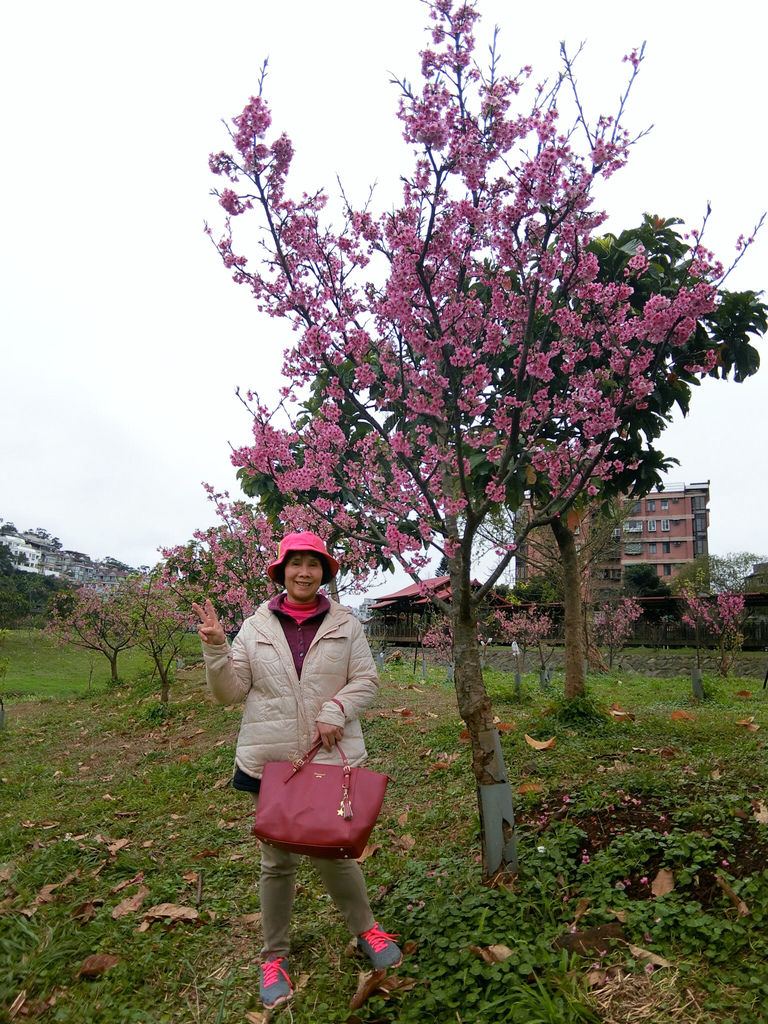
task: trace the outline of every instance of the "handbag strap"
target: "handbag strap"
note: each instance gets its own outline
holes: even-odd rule
[[[322,741],[320,739],[302,755],[292,761],[292,766],[293,770],[289,778],[296,774],[307,764],[313,759],[323,746]],[[342,763],[345,773],[348,773],[351,769],[347,758],[340,744],[337,743],[336,746],[342,759]]]
[[[351,767],[341,747],[337,742],[336,746],[342,758],[343,775],[342,782],[342,797],[340,807],[340,812],[347,821],[353,817],[353,813],[349,791],[351,776]],[[323,745],[322,741],[318,741],[303,755],[292,762],[292,771],[283,782],[287,783],[308,763],[313,759]]]

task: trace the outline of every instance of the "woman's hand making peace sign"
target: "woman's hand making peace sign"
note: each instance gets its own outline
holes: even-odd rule
[[[226,642],[226,636],[224,630],[219,621],[210,599],[205,599],[202,606],[193,602],[192,607],[201,620],[197,630],[200,639],[206,644],[222,644]]]

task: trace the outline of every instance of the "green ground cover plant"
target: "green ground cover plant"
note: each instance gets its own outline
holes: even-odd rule
[[[430,668],[425,680],[408,657],[383,667],[381,698],[365,722],[371,764],[395,777],[363,864],[377,915],[386,929],[398,932],[407,954],[399,970],[376,977],[348,952],[346,931],[310,869],[300,872],[295,911],[292,968],[300,990],[290,1007],[272,1013],[272,1020],[308,1024],[383,1024],[393,1022],[548,1024],[768,1021],[768,765],[765,753],[767,695],[755,681],[706,679],[706,700],[695,703],[686,677],[658,680],[610,675],[589,677],[588,699],[575,708],[560,701],[557,677],[545,693],[531,672],[516,697],[512,673],[487,671],[516,803],[520,873],[512,888],[480,886],[476,803],[461,722],[443,669]],[[228,786],[241,709],[216,707],[207,697],[199,663],[179,670],[168,712],[161,715],[151,674],[95,692],[44,700],[9,700],[0,745],[0,1020],[183,1023],[263,1022],[258,996],[258,849],[251,838],[248,799]]]

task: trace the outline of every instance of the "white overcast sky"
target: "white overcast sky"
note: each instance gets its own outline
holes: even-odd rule
[[[274,112],[273,126],[288,132],[296,148],[295,177],[301,188],[334,187],[337,173],[354,202],[362,202],[375,179],[383,205],[396,198],[403,152],[390,72],[418,78],[418,51],[424,44],[425,10],[417,0],[228,0],[220,5],[198,0],[139,0],[129,5],[92,0],[43,0],[4,5],[0,51],[2,120],[0,290],[0,517],[22,529],[43,526],[67,547],[136,564],[154,564],[159,546],[183,541],[215,519],[200,482],[237,492],[228,445],[248,442],[250,421],[233,394],[237,386],[274,394],[286,334],[280,325],[259,315],[245,291],[230,282],[202,228],[205,220],[221,224],[206,157],[229,143],[221,121],[237,114],[256,89],[262,58],[271,61],[266,93]],[[764,2],[680,0],[627,5],[608,0],[518,2],[514,0],[479,0],[481,53],[497,23],[505,71],[531,63],[537,81],[557,73],[559,40],[587,46],[578,63],[589,110],[613,112],[627,69],[621,56],[646,39],[647,56],[631,102],[628,123],[637,130],[656,125],[601,199],[614,227],[634,225],[645,210],[700,223],[708,199],[713,206],[708,242],[728,264],[739,233],[748,234],[768,203],[765,130],[768,6]],[[711,550],[768,552],[765,422],[768,366],[744,385],[707,382],[694,396],[691,416],[664,435],[664,449],[682,463],[670,480],[711,482]],[[768,286],[768,227],[729,285],[760,290]]]

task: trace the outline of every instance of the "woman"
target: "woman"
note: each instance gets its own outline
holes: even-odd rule
[[[352,765],[361,764],[366,755],[359,714],[372,703],[378,688],[376,669],[360,624],[350,612],[317,591],[337,573],[339,566],[316,533],[289,533],[280,543],[278,557],[266,570],[269,577],[284,587],[284,592],[261,605],[243,624],[230,649],[211,602],[193,606],[199,618],[208,685],[217,700],[226,704],[245,701],[236,754],[234,788],[250,791],[256,804],[262,770],[266,761],[291,760],[321,740],[323,747],[314,760],[342,763],[334,745],[343,738],[345,754]],[[289,930],[299,856],[262,842],[260,896],[264,942],[260,972],[260,996],[265,1007],[271,1008],[287,1002],[294,995],[289,973]],[[398,966],[403,957],[399,948],[374,920],[360,866],[356,861],[310,858],[347,924],[359,950],[367,955],[375,969]]]

